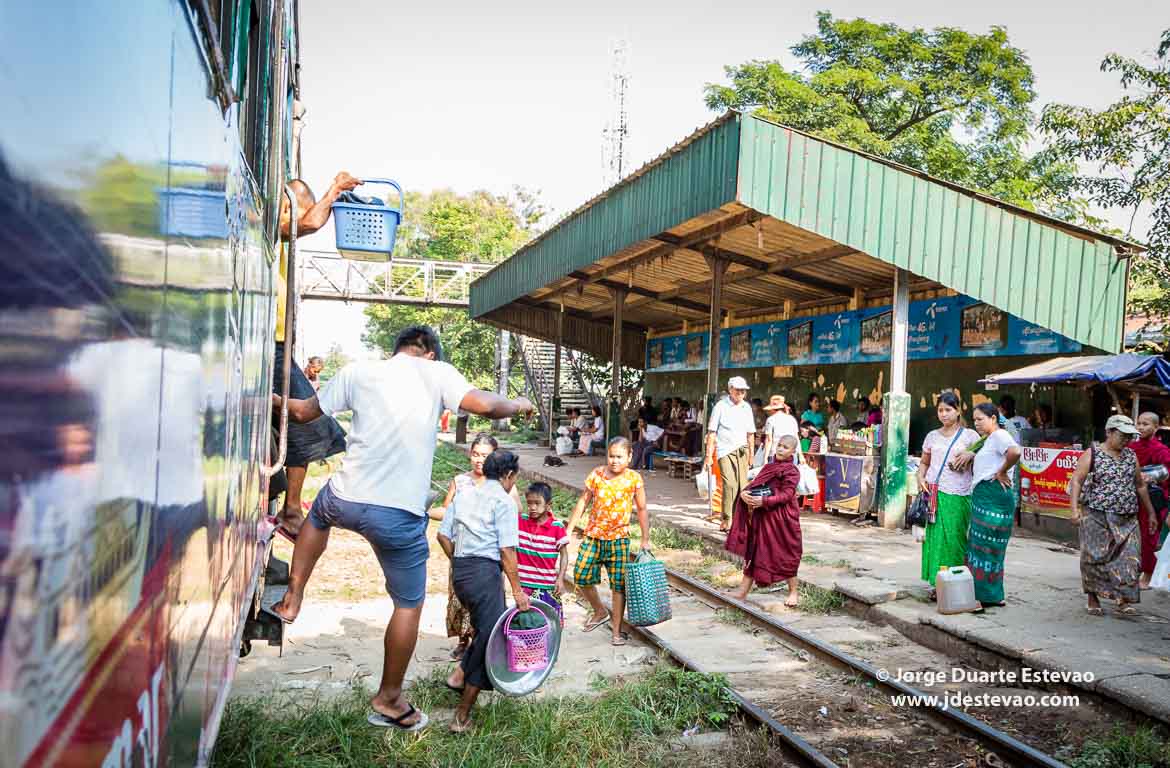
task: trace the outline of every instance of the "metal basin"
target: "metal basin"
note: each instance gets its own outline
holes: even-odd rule
[[[543,669],[520,673],[511,672],[508,667],[507,652],[507,643],[504,631],[504,620],[508,617],[510,610],[501,615],[492,630],[487,643],[486,652],[486,672],[496,691],[506,695],[516,697],[526,695],[534,691],[548,678],[557,660],[563,632],[560,618],[552,606],[539,600],[531,599],[531,606],[543,612],[551,628],[548,639],[549,649],[549,664]]]

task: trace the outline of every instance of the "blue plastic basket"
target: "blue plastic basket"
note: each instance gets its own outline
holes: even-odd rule
[[[174,187],[159,189],[159,230],[164,235],[181,237],[227,239],[228,233],[225,192],[221,190],[211,190]]]
[[[338,251],[346,258],[365,261],[389,261],[394,248],[397,228],[401,220],[404,201],[402,189],[398,183],[390,179],[376,178],[364,178],[362,184],[385,184],[398,190],[399,206],[395,208],[388,205],[366,205],[337,202],[332,205]]]

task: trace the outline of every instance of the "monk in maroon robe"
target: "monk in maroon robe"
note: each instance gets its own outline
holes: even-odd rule
[[[1139,466],[1164,465],[1170,471],[1170,449],[1157,439],[1156,434],[1160,420],[1156,413],[1146,412],[1139,416],[1136,425],[1140,435],[1139,439],[1131,441],[1129,446],[1136,454]],[[1156,563],[1160,530],[1166,519],[1167,511],[1165,506],[1155,510],[1158,519],[1150,519],[1143,506],[1139,504],[1141,547],[1141,575],[1139,585],[1141,589],[1147,589]],[[1163,492],[1163,498],[1170,498],[1170,487],[1164,481],[1160,486]]]
[[[802,536],[796,492],[800,474],[792,459],[797,446],[795,436],[783,436],[778,443],[774,460],[765,465],[736,501],[733,522],[725,544],[725,549],[745,559],[744,574],[739,588],[730,594],[741,601],[746,598],[754,583],[762,587],[786,580],[790,590],[785,605],[796,606],[800,601],[797,574],[802,555]],[[770,493],[765,496],[753,495],[753,491],[766,488]]]

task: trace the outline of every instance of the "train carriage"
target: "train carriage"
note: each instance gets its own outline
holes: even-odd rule
[[[270,400],[278,275],[277,223],[282,189],[296,175],[297,13],[296,0],[145,0],[139,3],[5,3],[0,3],[0,102],[0,133],[0,766],[190,766],[208,762],[239,654],[256,635],[280,642],[279,623],[259,622],[258,601],[270,555],[271,527],[266,520],[273,425]]]

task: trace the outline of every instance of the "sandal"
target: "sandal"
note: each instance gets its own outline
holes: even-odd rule
[[[455,715],[452,720],[449,726],[449,731],[454,734],[465,734],[471,731],[473,727],[473,720],[469,717],[461,723],[457,715]]]
[[[1103,609],[1099,606],[1094,607],[1092,606],[1086,606],[1086,611],[1088,615],[1095,616],[1103,616]]]
[[[1119,614],[1132,615],[1137,613],[1136,607],[1131,603],[1123,603],[1118,606],[1117,610]]]
[[[607,611],[605,617],[602,619],[594,621],[587,621],[583,627],[583,632],[590,632],[609,622],[611,618],[611,613]]]
[[[627,644],[627,637],[623,634],[624,635],[611,639],[611,646],[618,647],[623,646]]]
[[[401,715],[396,717],[385,714],[372,709],[367,717],[367,721],[371,726],[393,728],[405,732],[418,732],[427,726],[430,718],[424,713],[416,709],[412,704],[408,704],[408,710]],[[418,722],[408,725],[402,722],[417,713],[419,717]]]

